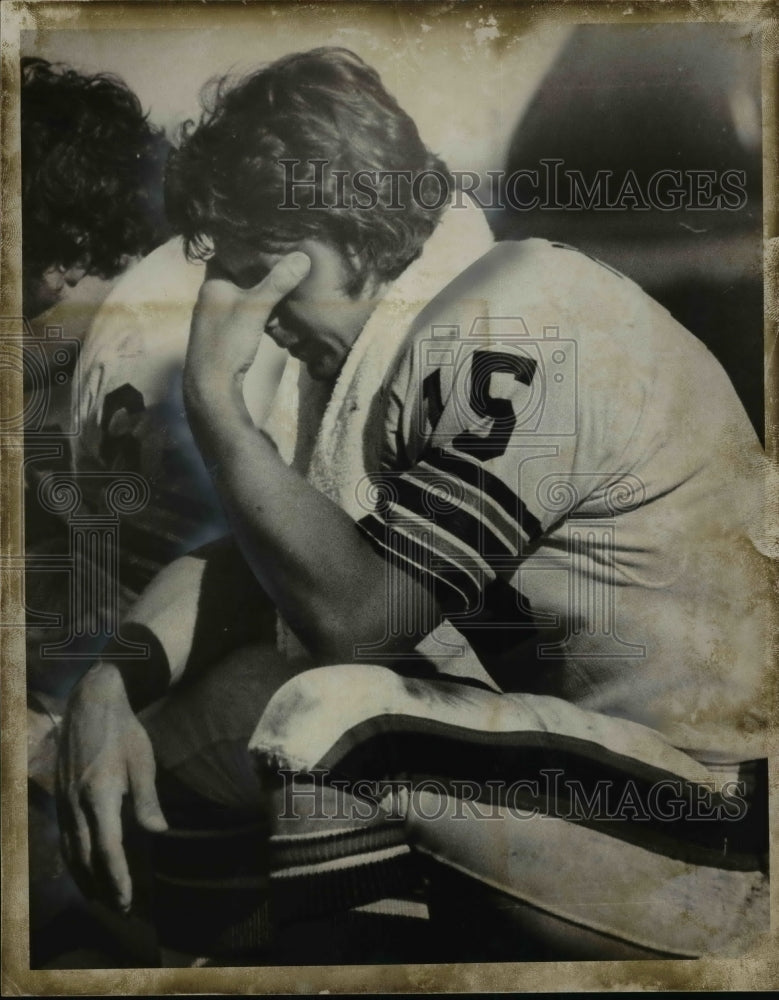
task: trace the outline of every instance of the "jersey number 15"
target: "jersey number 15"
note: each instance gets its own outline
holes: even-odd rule
[[[454,437],[452,444],[455,448],[476,458],[484,460],[498,457],[505,453],[517,422],[516,416],[509,400],[491,395],[490,389],[491,375],[498,373],[512,374],[515,380],[530,386],[537,368],[537,361],[529,357],[491,351],[475,350],[471,357],[471,369],[469,407],[479,418],[492,420],[492,424],[487,434],[483,436],[470,431],[464,431]],[[430,423],[433,428],[437,425],[443,410],[440,369],[436,369],[425,378],[422,385],[423,397],[427,404]]]

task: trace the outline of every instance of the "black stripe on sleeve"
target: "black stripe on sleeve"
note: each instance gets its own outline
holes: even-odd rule
[[[458,477],[478,490],[485,492],[495,503],[499,505],[512,520],[518,523],[531,542],[542,535],[543,531],[540,521],[530,512],[520,497],[501,480],[479,464],[440,448],[431,448],[423,455],[425,462],[450,474]]]
[[[434,524],[438,525],[465,545],[477,556],[484,561],[488,561],[486,542],[491,544],[490,554],[512,557],[516,555],[491,529],[489,524],[481,520],[461,505],[442,500],[434,493],[403,477],[399,477],[392,481],[397,503],[401,508]]]

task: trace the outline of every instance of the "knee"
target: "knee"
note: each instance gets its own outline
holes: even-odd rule
[[[296,676],[283,685],[271,699],[250,741],[250,750],[271,759],[282,767],[299,768],[314,768],[343,733],[372,717],[392,712],[403,690],[403,679],[389,669],[374,665],[344,664],[315,668]]]
[[[170,658],[186,657],[195,627],[198,597],[204,564],[201,560],[185,555],[164,567],[148,585],[129,611],[127,619],[149,626],[163,643]]]

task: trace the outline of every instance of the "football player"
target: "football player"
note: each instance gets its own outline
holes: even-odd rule
[[[627,278],[573,250],[540,240],[480,246],[457,211],[428,196],[362,211],[345,190],[362,171],[407,169],[413,178],[447,174],[371,69],[348,51],[327,49],[289,56],[223,92],[178,153],[171,172],[171,209],[191,249],[211,259],[192,319],[183,391],[191,427],[232,525],[234,541],[185,558],[162,571],[131,612],[123,635],[149,647],[146,664],[126,661],[111,647],[73,693],[65,721],[58,769],[65,853],[85,886],[100,884],[125,909],[133,890],[122,843],[121,800],[129,793],[141,825],[161,833],[175,812],[157,793],[187,790],[212,806],[244,818],[270,802],[276,906],[304,894],[326,912],[387,896],[410,847],[431,863],[434,915],[462,923],[456,900],[468,907],[467,934],[482,928],[502,943],[500,957],[688,957],[741,950],[765,929],[767,897],[764,719],[769,583],[762,533],[765,459],[726,374],[701,344]],[[297,385],[301,406],[323,414],[315,435],[298,434],[292,456],[279,436],[256,432],[241,387],[264,331],[305,368]],[[390,795],[402,826],[339,812],[297,831],[295,856],[269,772],[318,769],[353,807],[364,781],[402,780],[406,794]],[[297,212],[286,212],[283,160],[327,161]],[[343,208],[321,209],[337,183]],[[135,714],[168,693],[172,691],[142,723]],[[469,640],[454,650],[450,628]],[[276,630],[295,639],[277,648]]]

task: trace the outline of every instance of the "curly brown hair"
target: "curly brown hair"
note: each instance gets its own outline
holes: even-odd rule
[[[69,267],[80,263],[90,272],[109,279],[121,271],[128,257],[146,253],[167,238],[162,191],[164,164],[170,145],[161,132],[150,125],[135,94],[118,78],[104,73],[88,76],[40,58],[26,57],[21,62],[21,118],[23,269],[26,281],[33,281],[50,267]]]

